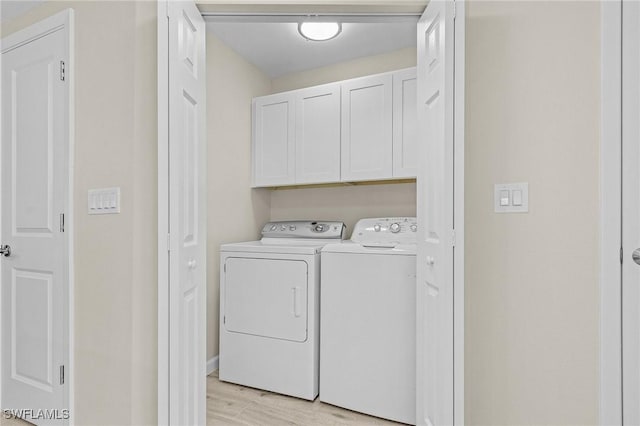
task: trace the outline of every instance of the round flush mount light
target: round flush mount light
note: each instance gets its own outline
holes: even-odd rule
[[[298,24],[298,31],[305,39],[313,41],[325,41],[333,39],[340,34],[342,27],[340,23],[334,22],[303,22]]]

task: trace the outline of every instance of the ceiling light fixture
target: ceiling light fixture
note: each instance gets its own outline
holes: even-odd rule
[[[333,22],[303,22],[298,24],[298,31],[305,39],[313,41],[325,41],[333,39],[341,33],[342,27],[341,23]]]

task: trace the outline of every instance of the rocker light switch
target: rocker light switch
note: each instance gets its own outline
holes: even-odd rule
[[[509,206],[510,202],[509,191],[507,190],[501,190],[500,193],[500,206]]]
[[[524,213],[528,212],[528,183],[515,183],[511,184],[496,184],[494,187],[494,212],[499,213]]]
[[[101,214],[116,214],[120,213],[120,187],[115,187],[113,188],[93,189],[88,191],[88,214],[92,215]]]

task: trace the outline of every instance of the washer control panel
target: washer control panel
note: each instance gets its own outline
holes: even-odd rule
[[[393,246],[401,244],[416,244],[417,240],[417,221],[415,217],[392,217],[388,218],[367,218],[359,220],[356,225],[352,234],[351,240],[363,245],[380,246]]]
[[[262,238],[286,238],[319,239],[343,239],[346,227],[343,222],[335,221],[329,221],[314,220],[310,221],[281,221],[269,222],[265,224],[262,230]]]

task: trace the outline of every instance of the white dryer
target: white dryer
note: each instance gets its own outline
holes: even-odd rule
[[[322,252],[320,401],[376,416],[415,425],[416,373],[416,219],[411,217],[363,219],[356,224],[351,240],[339,245],[333,244],[325,246]]]
[[[220,339],[219,376],[221,380],[311,400],[318,396],[319,352],[320,250],[327,244],[342,241],[345,228],[343,222],[310,221],[267,222],[262,231],[262,240],[222,245],[220,251],[221,262],[220,293]]]

